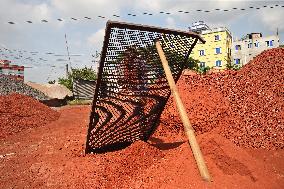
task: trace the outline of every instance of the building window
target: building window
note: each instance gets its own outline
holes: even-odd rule
[[[205,67],[206,66],[205,62],[200,62],[200,67]]]
[[[236,45],[235,48],[237,50],[241,50],[241,45]]]
[[[221,47],[217,47],[219,48],[215,48],[216,55],[217,54],[221,54]]]
[[[236,64],[240,64],[240,59],[234,59],[235,63]]]
[[[221,67],[222,65],[221,64],[221,60],[217,60],[216,63],[216,67]]]
[[[248,43],[248,48],[252,48],[252,43]]]
[[[215,37],[215,41],[219,41],[220,40],[220,36],[218,35],[213,36]]]
[[[255,47],[259,47],[259,42],[255,42],[254,45]]]
[[[205,51],[204,50],[200,50],[199,52],[200,56],[204,56],[205,55]]]
[[[266,41],[266,46],[268,47],[272,47],[273,45],[274,40],[269,40],[271,41]]]

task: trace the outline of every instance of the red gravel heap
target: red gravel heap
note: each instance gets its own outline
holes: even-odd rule
[[[103,171],[99,173],[105,179],[100,181],[100,188],[130,188],[127,184],[131,178],[135,178],[140,174],[159,161],[164,155],[162,151],[155,147],[143,141],[138,140],[126,148],[122,150],[103,154],[103,161],[106,165]]]
[[[193,126],[197,132],[197,134],[209,131],[216,127],[220,127],[220,133],[238,145],[249,147],[258,148],[279,149],[284,147],[284,59],[284,49],[279,48],[265,51],[251,61],[239,71],[229,71],[202,76],[198,75],[188,76],[184,76],[179,82],[179,90],[186,107]],[[170,117],[178,115],[175,107],[171,107],[164,112],[161,120],[163,121],[163,117]]]
[[[5,96],[0,96],[0,138],[3,138],[7,136],[20,131],[27,128],[32,128],[44,125],[59,118],[59,113],[36,100],[30,97],[19,94],[13,94]]]

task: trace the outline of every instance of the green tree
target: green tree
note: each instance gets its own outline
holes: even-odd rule
[[[236,64],[231,61],[228,61],[226,65],[226,69],[229,70],[235,70],[235,71],[240,69],[242,66],[240,64]]]
[[[193,57],[189,57],[186,63],[184,68],[187,69],[193,70],[197,71],[199,67],[200,61],[192,58]]]
[[[186,69],[194,70],[195,71],[199,73],[200,74],[206,74],[211,68],[209,66],[203,67],[205,66],[200,66],[200,61],[192,58],[193,57],[189,57],[186,63],[185,68]]]
[[[66,87],[70,90],[72,91],[73,89],[73,82],[71,74],[70,74],[66,77],[68,78],[60,77],[62,78],[58,78],[58,83]]]
[[[197,72],[200,74],[206,74],[211,68],[208,66],[204,67],[198,66],[198,68]]]
[[[97,79],[97,75],[95,71],[91,68],[84,67],[86,68],[78,69],[72,69],[72,71],[71,75],[73,79],[77,79],[90,80],[90,81],[95,80]]]
[[[92,81],[97,79],[97,75],[95,71],[91,68],[90,68],[84,67],[86,68],[78,69],[72,69],[72,72],[68,74],[67,78],[64,77],[58,78],[58,83],[63,85],[67,87],[68,89],[72,91],[73,89],[73,80],[75,79],[79,79],[88,80]]]

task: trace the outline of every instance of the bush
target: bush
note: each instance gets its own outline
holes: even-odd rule
[[[90,80],[92,81],[97,79],[97,75],[95,71],[91,68],[90,68],[84,67],[86,68],[78,69],[72,69],[72,73],[69,73],[67,78],[58,78],[58,83],[65,86],[70,90],[73,91],[73,80],[76,79]]]
[[[60,78],[58,79],[58,83],[66,87],[70,90],[73,91],[73,81],[71,76],[70,75],[66,78]]]
[[[86,67],[82,69],[72,69],[72,78],[75,79],[80,79],[92,81],[97,79],[97,75],[95,71],[91,68],[88,68]]]
[[[209,66],[205,67],[201,67],[200,65],[200,61],[198,60],[196,60],[191,57],[189,57],[185,66],[185,69],[188,69],[193,70],[199,73],[200,74],[206,74],[211,68]]]
[[[208,66],[204,67],[200,67],[199,65],[197,72],[200,74],[206,74],[211,68]]]
[[[198,60],[196,60],[191,57],[189,57],[186,63],[184,68],[187,69],[193,70],[197,71],[199,68],[200,61]]]
[[[235,64],[232,62],[228,62],[226,65],[226,69],[229,70],[235,70],[235,71],[240,69],[242,66],[239,64]]]

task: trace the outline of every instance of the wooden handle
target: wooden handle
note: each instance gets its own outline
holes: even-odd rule
[[[191,124],[187,115],[186,110],[182,102],[180,97],[172,75],[170,69],[169,65],[159,41],[156,42],[156,47],[162,63],[166,76],[168,82],[174,98],[178,109],[179,114],[184,126],[185,132],[187,136],[194,156],[201,176],[205,181],[210,181],[211,179],[201,151],[198,143],[195,136],[194,130]]]

